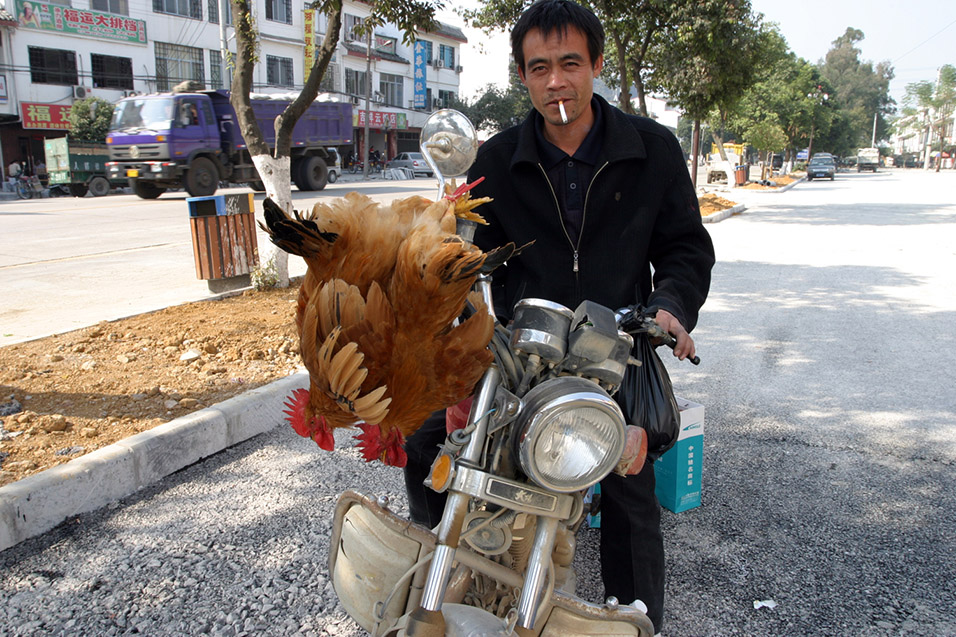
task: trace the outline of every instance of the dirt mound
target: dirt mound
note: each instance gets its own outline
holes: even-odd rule
[[[191,303],[25,343],[0,347],[0,486],[67,461],[173,419],[273,381],[296,370],[299,363],[298,342],[294,327],[294,311],[298,285],[283,290],[251,291],[221,300]]]

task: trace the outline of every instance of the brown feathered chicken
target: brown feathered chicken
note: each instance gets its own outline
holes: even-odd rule
[[[483,200],[471,201],[465,185],[435,203],[418,196],[381,205],[356,192],[329,204],[317,203],[309,215],[288,215],[269,199],[264,202],[265,229],[276,246],[304,258],[309,267],[300,289],[296,312],[302,360],[310,375],[310,389],[296,391],[287,403],[287,417],[297,433],[314,439],[322,449],[333,449],[333,428],[357,425],[363,430],[357,438],[366,461],[378,459],[393,466],[405,466],[404,440],[435,410],[458,403],[469,394],[493,358],[487,348],[493,332],[493,320],[478,295],[469,293],[478,273],[492,269],[516,252],[513,243],[486,254],[454,234],[456,214],[481,219],[470,210]],[[468,300],[477,311],[457,325],[452,322],[461,315]]]

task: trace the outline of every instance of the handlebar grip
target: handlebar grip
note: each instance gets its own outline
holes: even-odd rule
[[[677,341],[673,336],[668,333],[663,333],[663,336],[661,337],[666,345],[673,350],[676,346]],[[695,355],[695,356],[686,358],[688,361],[695,365],[699,365],[700,361],[699,357]]]

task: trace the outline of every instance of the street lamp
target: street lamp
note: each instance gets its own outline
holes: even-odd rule
[[[807,161],[809,161],[812,156],[812,147],[815,123],[815,116],[816,108],[827,102],[829,98],[829,94],[824,91],[822,85],[817,85],[815,90],[807,94],[807,98],[812,101],[811,110],[811,128],[808,146]]]

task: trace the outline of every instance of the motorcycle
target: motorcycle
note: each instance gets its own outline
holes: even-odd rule
[[[426,486],[448,494],[441,522],[431,531],[391,512],[386,497],[373,498],[351,490],[340,495],[334,517],[328,564],[337,596],[349,615],[371,635],[539,635],[548,636],[613,634],[653,637],[653,626],[641,601],[622,603],[612,597],[599,605],[576,597],[573,564],[577,531],[589,512],[584,493],[611,472],[633,464],[635,453],[622,459],[628,434],[625,416],[612,397],[622,383],[626,366],[640,363],[631,357],[634,334],[645,332],[658,339],[669,338],[640,307],[613,310],[587,300],[574,311],[543,299],[524,299],[517,304],[510,326],[497,324],[490,346],[495,361],[478,383],[464,428],[451,430],[431,468]],[[474,129],[462,114],[445,109],[434,114],[422,130],[422,148],[444,191],[444,175],[461,175],[474,160]],[[490,278],[482,275],[475,286],[492,309]],[[459,219],[458,233],[467,240],[473,238],[475,223]]]
[[[18,179],[16,185],[16,192],[19,199],[30,199],[34,197],[41,197],[44,189],[44,186],[36,175],[21,175]]]

